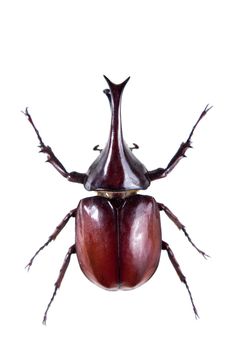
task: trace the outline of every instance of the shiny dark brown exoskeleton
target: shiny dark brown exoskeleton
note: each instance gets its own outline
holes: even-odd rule
[[[27,109],[24,113],[33,127],[37,135],[41,152],[46,153],[48,157],[47,161],[52,164],[59,173],[70,181],[83,184],[87,191],[96,191],[98,195],[83,199],[79,202],[78,207],[70,211],[56,228],[48,240],[34,255],[27,266],[29,269],[34,259],[41,250],[57,237],[71,217],[75,217],[76,227],[75,231],[76,235],[75,244],[69,248],[57,279],[54,292],[45,312],[43,322],[46,322],[48,310],[63,279],[72,254],[76,254],[81,268],[88,279],[100,286],[109,290],[124,289],[132,289],[146,282],[154,273],[158,267],[161,250],[166,250],[169,258],[180,279],[186,285],[196,318],[198,315],[188,284],[172,251],[168,244],[161,239],[160,211],[164,211],[177,227],[182,230],[189,241],[204,257],[208,256],[194,245],[184,226],[172,212],[163,203],[157,203],[153,197],[145,195],[138,195],[137,191],[147,189],[151,181],[166,177],[177,164],[185,155],[187,149],[191,147],[191,137],[197,125],[211,107],[206,106],[193,128],[187,140],[183,142],[166,167],[150,171],[136,158],[132,151],[139,146],[135,145],[131,148],[125,143],[122,132],[120,105],[123,91],[129,78],[120,84],[115,84],[105,77],[110,89],[103,90],[108,98],[110,103],[112,115],[109,139],[103,151],[97,145],[93,149],[101,152],[86,173],[68,172],[55,155],[50,147],[45,145]]]

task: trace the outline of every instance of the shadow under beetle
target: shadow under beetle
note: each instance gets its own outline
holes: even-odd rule
[[[184,226],[174,214],[163,203],[157,203],[152,196],[136,194],[140,190],[144,190],[149,187],[151,181],[166,177],[185,155],[187,149],[191,147],[191,138],[195,129],[199,122],[211,108],[207,106],[201,114],[186,141],[181,144],[179,148],[166,167],[148,171],[145,167],[135,156],[132,151],[138,147],[135,143],[133,147],[128,147],[123,138],[120,109],[122,93],[129,78],[120,84],[115,84],[105,77],[110,89],[103,90],[109,101],[112,115],[110,133],[107,144],[102,151],[97,145],[93,149],[101,152],[86,173],[68,172],[55,155],[50,147],[45,145],[27,109],[24,112],[35,131],[39,140],[40,151],[48,155],[47,161],[52,164],[57,171],[69,181],[83,184],[87,191],[96,191],[98,195],[82,199],[79,203],[78,207],[70,211],[64,218],[44,245],[40,247],[28,263],[27,268],[29,269],[38,253],[46,247],[51,241],[55,240],[71,217],[75,217],[75,243],[69,248],[59,274],[52,297],[44,314],[43,323],[46,323],[48,311],[61,284],[69,263],[72,254],[76,254],[81,268],[86,277],[99,286],[109,290],[115,290],[119,289],[128,290],[139,286],[146,282],[154,273],[158,267],[161,250],[166,250],[169,258],[180,279],[186,286],[192,305],[195,316],[198,317],[198,313],[185,277],[169,245],[161,238],[160,211],[163,211],[184,234],[197,251],[205,257],[208,256],[193,243]]]

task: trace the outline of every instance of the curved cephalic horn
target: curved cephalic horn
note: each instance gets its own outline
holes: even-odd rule
[[[130,78],[128,77],[125,81],[120,84],[113,83],[104,75],[109,87],[109,89],[104,90],[110,102],[111,110],[111,123],[110,132],[107,144],[98,157],[91,166],[88,171],[85,186],[86,190],[123,191],[145,189],[149,186],[150,182],[147,176],[147,171],[143,164],[136,158],[125,142],[123,137],[121,117],[121,101],[124,88]]]

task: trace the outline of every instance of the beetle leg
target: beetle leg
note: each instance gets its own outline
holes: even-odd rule
[[[178,150],[168,164],[166,168],[159,168],[148,172],[149,179],[152,181],[158,179],[165,177],[169,174],[182,158],[187,156],[185,154],[188,148],[192,148],[191,143],[191,138],[193,134],[195,129],[200,121],[212,107],[212,106],[207,105],[203,111],[195,124],[192,129],[190,134],[186,141],[181,144]]]
[[[38,130],[34,124],[34,123],[28,111],[28,108],[26,108],[25,111],[22,111],[23,114],[28,117],[28,119],[32,126],[39,140],[39,144],[40,152],[48,154],[47,155],[47,162],[48,162],[53,165],[56,170],[63,176],[72,182],[82,183],[83,184],[85,180],[86,176],[86,174],[73,171],[74,172],[67,172],[67,171],[63,165],[58,159],[53,152],[50,146],[46,146],[43,141],[40,135]]]
[[[133,147],[130,147],[130,150],[133,151],[135,149],[139,149],[139,146],[135,143],[133,143]]]
[[[191,292],[187,283],[186,278],[182,272],[180,267],[175,257],[173,252],[170,247],[166,242],[162,241],[162,249],[167,251],[168,256],[171,262],[179,277],[181,281],[182,282],[184,283],[189,294],[190,299],[192,304],[193,310],[196,318],[200,318],[199,317],[197,310],[195,306]]]
[[[56,228],[52,235],[50,235],[46,243],[39,248],[26,266],[27,269],[29,270],[35,258],[39,253],[41,251],[52,241],[56,239],[59,234],[65,226],[71,217],[75,217],[77,209],[76,208],[72,210],[71,210],[64,218]]]
[[[181,223],[177,217],[170,211],[170,209],[163,204],[162,203],[158,203],[159,207],[159,209],[164,211],[165,213],[170,219],[178,228],[178,229],[183,231],[188,240],[197,251],[205,258],[210,257],[206,253],[201,250],[194,244],[186,230],[185,226]]]
[[[50,307],[56,295],[57,291],[60,287],[65,274],[70,262],[70,259],[71,255],[76,253],[76,251],[75,244],[69,248],[69,249],[65,257],[65,259],[61,268],[59,274],[57,281],[55,283],[55,288],[53,294],[47,307],[44,314],[43,320],[43,324],[46,324],[47,318],[47,314]]]

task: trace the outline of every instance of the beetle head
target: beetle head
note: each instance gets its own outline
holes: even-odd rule
[[[121,115],[121,101],[123,90],[129,79],[128,78],[120,84],[114,84],[105,76],[104,76],[110,88],[103,91],[107,96],[109,100],[112,114],[110,132],[107,144],[98,157],[93,163],[88,170],[85,185],[84,185],[87,190],[101,191],[124,191],[145,189],[149,186],[150,182],[147,176],[147,171],[143,164],[138,160],[124,141],[122,130]]]

